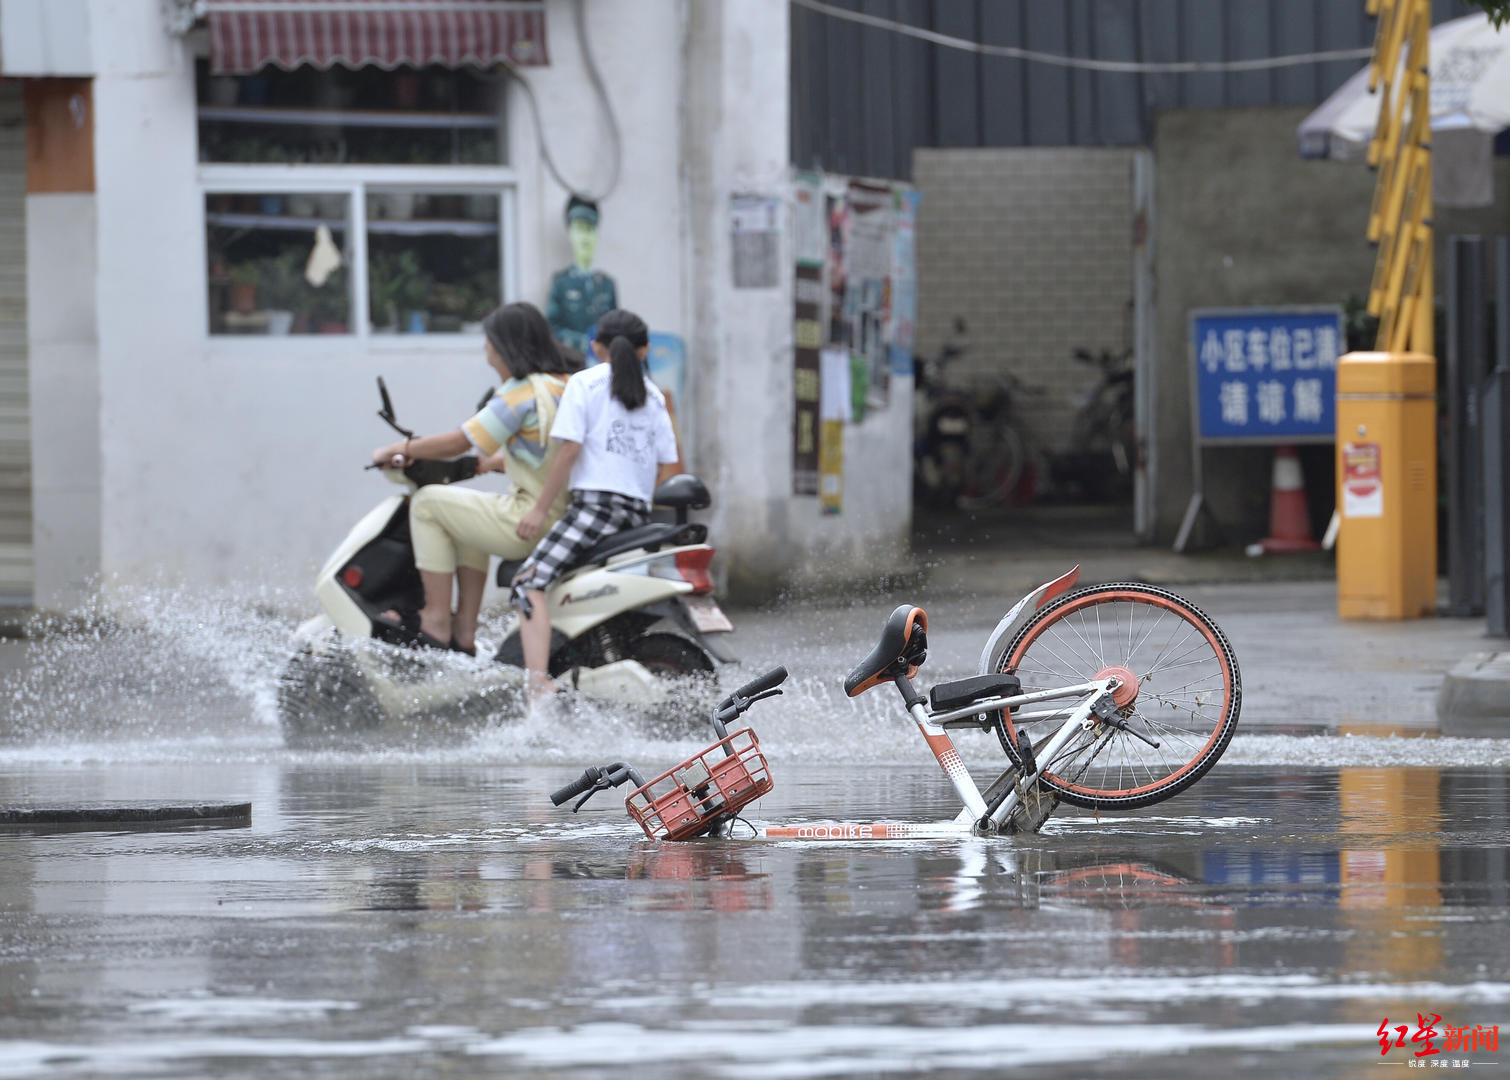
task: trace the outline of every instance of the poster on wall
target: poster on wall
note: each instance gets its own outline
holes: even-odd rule
[[[887,338],[891,375],[912,377],[917,301],[915,226],[920,194],[917,190],[898,188],[894,198],[892,278],[892,296]]]
[[[828,254],[828,238],[822,173],[798,171],[793,173],[792,218],[794,262],[794,364],[793,495],[817,495],[819,482],[819,408],[820,392],[819,353],[825,338],[824,313],[825,304],[824,269]]]
[[[684,340],[677,335],[660,331],[650,331],[646,361],[651,379],[665,394],[674,416],[683,399],[686,367],[686,348]]]
[[[845,194],[830,189],[824,192],[824,216],[827,232],[827,252],[826,325],[825,344],[833,346],[849,346],[848,324],[845,304],[846,290],[846,249],[847,215]]]
[[[820,429],[819,484],[820,511],[827,516],[842,513],[844,460],[843,443],[845,425],[852,417],[851,354],[845,347],[824,348],[820,355]]]
[[[755,195],[736,195],[731,198],[731,244],[733,267],[733,284],[735,288],[774,288],[780,284],[781,199]]]
[[[888,402],[890,381],[890,359],[887,341],[891,302],[891,278],[894,254],[893,225],[893,192],[891,186],[851,180],[847,195],[846,266],[846,310],[849,320],[849,343],[852,351],[864,358],[869,374],[867,405],[871,408],[884,408]]]
[[[817,495],[819,490],[819,445],[820,366],[819,351],[822,345],[821,315],[823,294],[821,263],[799,263],[795,270],[794,344],[793,495]]]
[[[798,171],[793,174],[793,258],[798,265],[815,265],[822,269],[827,253],[827,240],[824,216],[825,208],[821,173]]]

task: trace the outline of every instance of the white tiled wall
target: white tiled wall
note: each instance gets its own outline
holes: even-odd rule
[[[1071,148],[1004,148],[1000,149],[919,149],[914,156],[914,182],[922,194],[917,230],[919,287],[918,348],[926,356],[936,352],[957,315],[967,320],[969,351],[956,366],[957,373],[987,378],[1004,368],[1043,392],[1017,398],[1018,420],[1044,450],[1062,450],[1079,391],[1097,382],[1096,370],[1072,360],[1075,348],[1123,350],[1131,345],[1132,233],[1132,150]]]

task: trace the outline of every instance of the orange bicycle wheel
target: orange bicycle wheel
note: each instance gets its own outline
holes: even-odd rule
[[[1234,734],[1242,699],[1238,664],[1223,633],[1202,611],[1174,593],[1139,583],[1117,583],[1078,590],[1057,599],[1027,623],[1008,646],[1002,668],[1020,679],[1023,692],[1043,691],[1117,673],[1124,683],[1114,696],[1119,707],[1117,719],[1077,731],[1051,760],[1044,760],[1040,749],[1062,725],[1063,717],[1023,721],[999,710],[993,718],[1002,747],[1015,764],[1022,765],[1024,740],[1032,746],[1046,785],[1072,805],[1090,809],[1127,809],[1157,803],[1189,787],[1218,761]]]

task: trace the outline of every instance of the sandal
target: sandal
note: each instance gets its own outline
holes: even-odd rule
[[[388,638],[392,643],[407,646],[429,648],[441,651],[452,651],[456,646],[442,641],[421,629],[418,612],[406,612],[401,614],[398,621],[378,616],[373,617],[373,622],[389,630]]]
[[[453,637],[448,646],[451,651],[472,657],[477,656],[477,650],[475,644],[469,648],[464,648],[458,645]]]

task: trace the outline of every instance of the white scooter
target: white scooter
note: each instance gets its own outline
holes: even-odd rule
[[[421,461],[382,470],[386,478],[407,490],[384,499],[357,522],[321,568],[314,588],[324,613],[301,624],[295,632],[295,653],[279,682],[278,713],[286,742],[294,746],[383,731],[420,719],[427,731],[459,722],[469,726],[522,706],[523,658],[513,614],[491,664],[455,653],[403,648],[410,636],[379,617],[386,611],[417,612],[424,599],[409,535],[408,496],[424,484],[459,482],[476,476],[475,456],[445,461]],[[585,696],[654,709],[676,692],[667,679],[703,677],[711,693],[715,663],[735,661],[717,639],[734,628],[715,602],[709,568],[715,550],[705,543],[706,526],[688,521],[689,511],[710,506],[709,492],[698,478],[682,473],[657,488],[654,504],[674,511],[675,521],[652,523],[615,534],[584,554],[575,567],[546,591],[552,630],[550,675]],[[383,379],[378,378],[383,420],[408,439],[413,433],[398,425]],[[497,583],[505,588],[520,564],[506,561],[498,566]],[[677,716],[697,713],[680,707]]]

